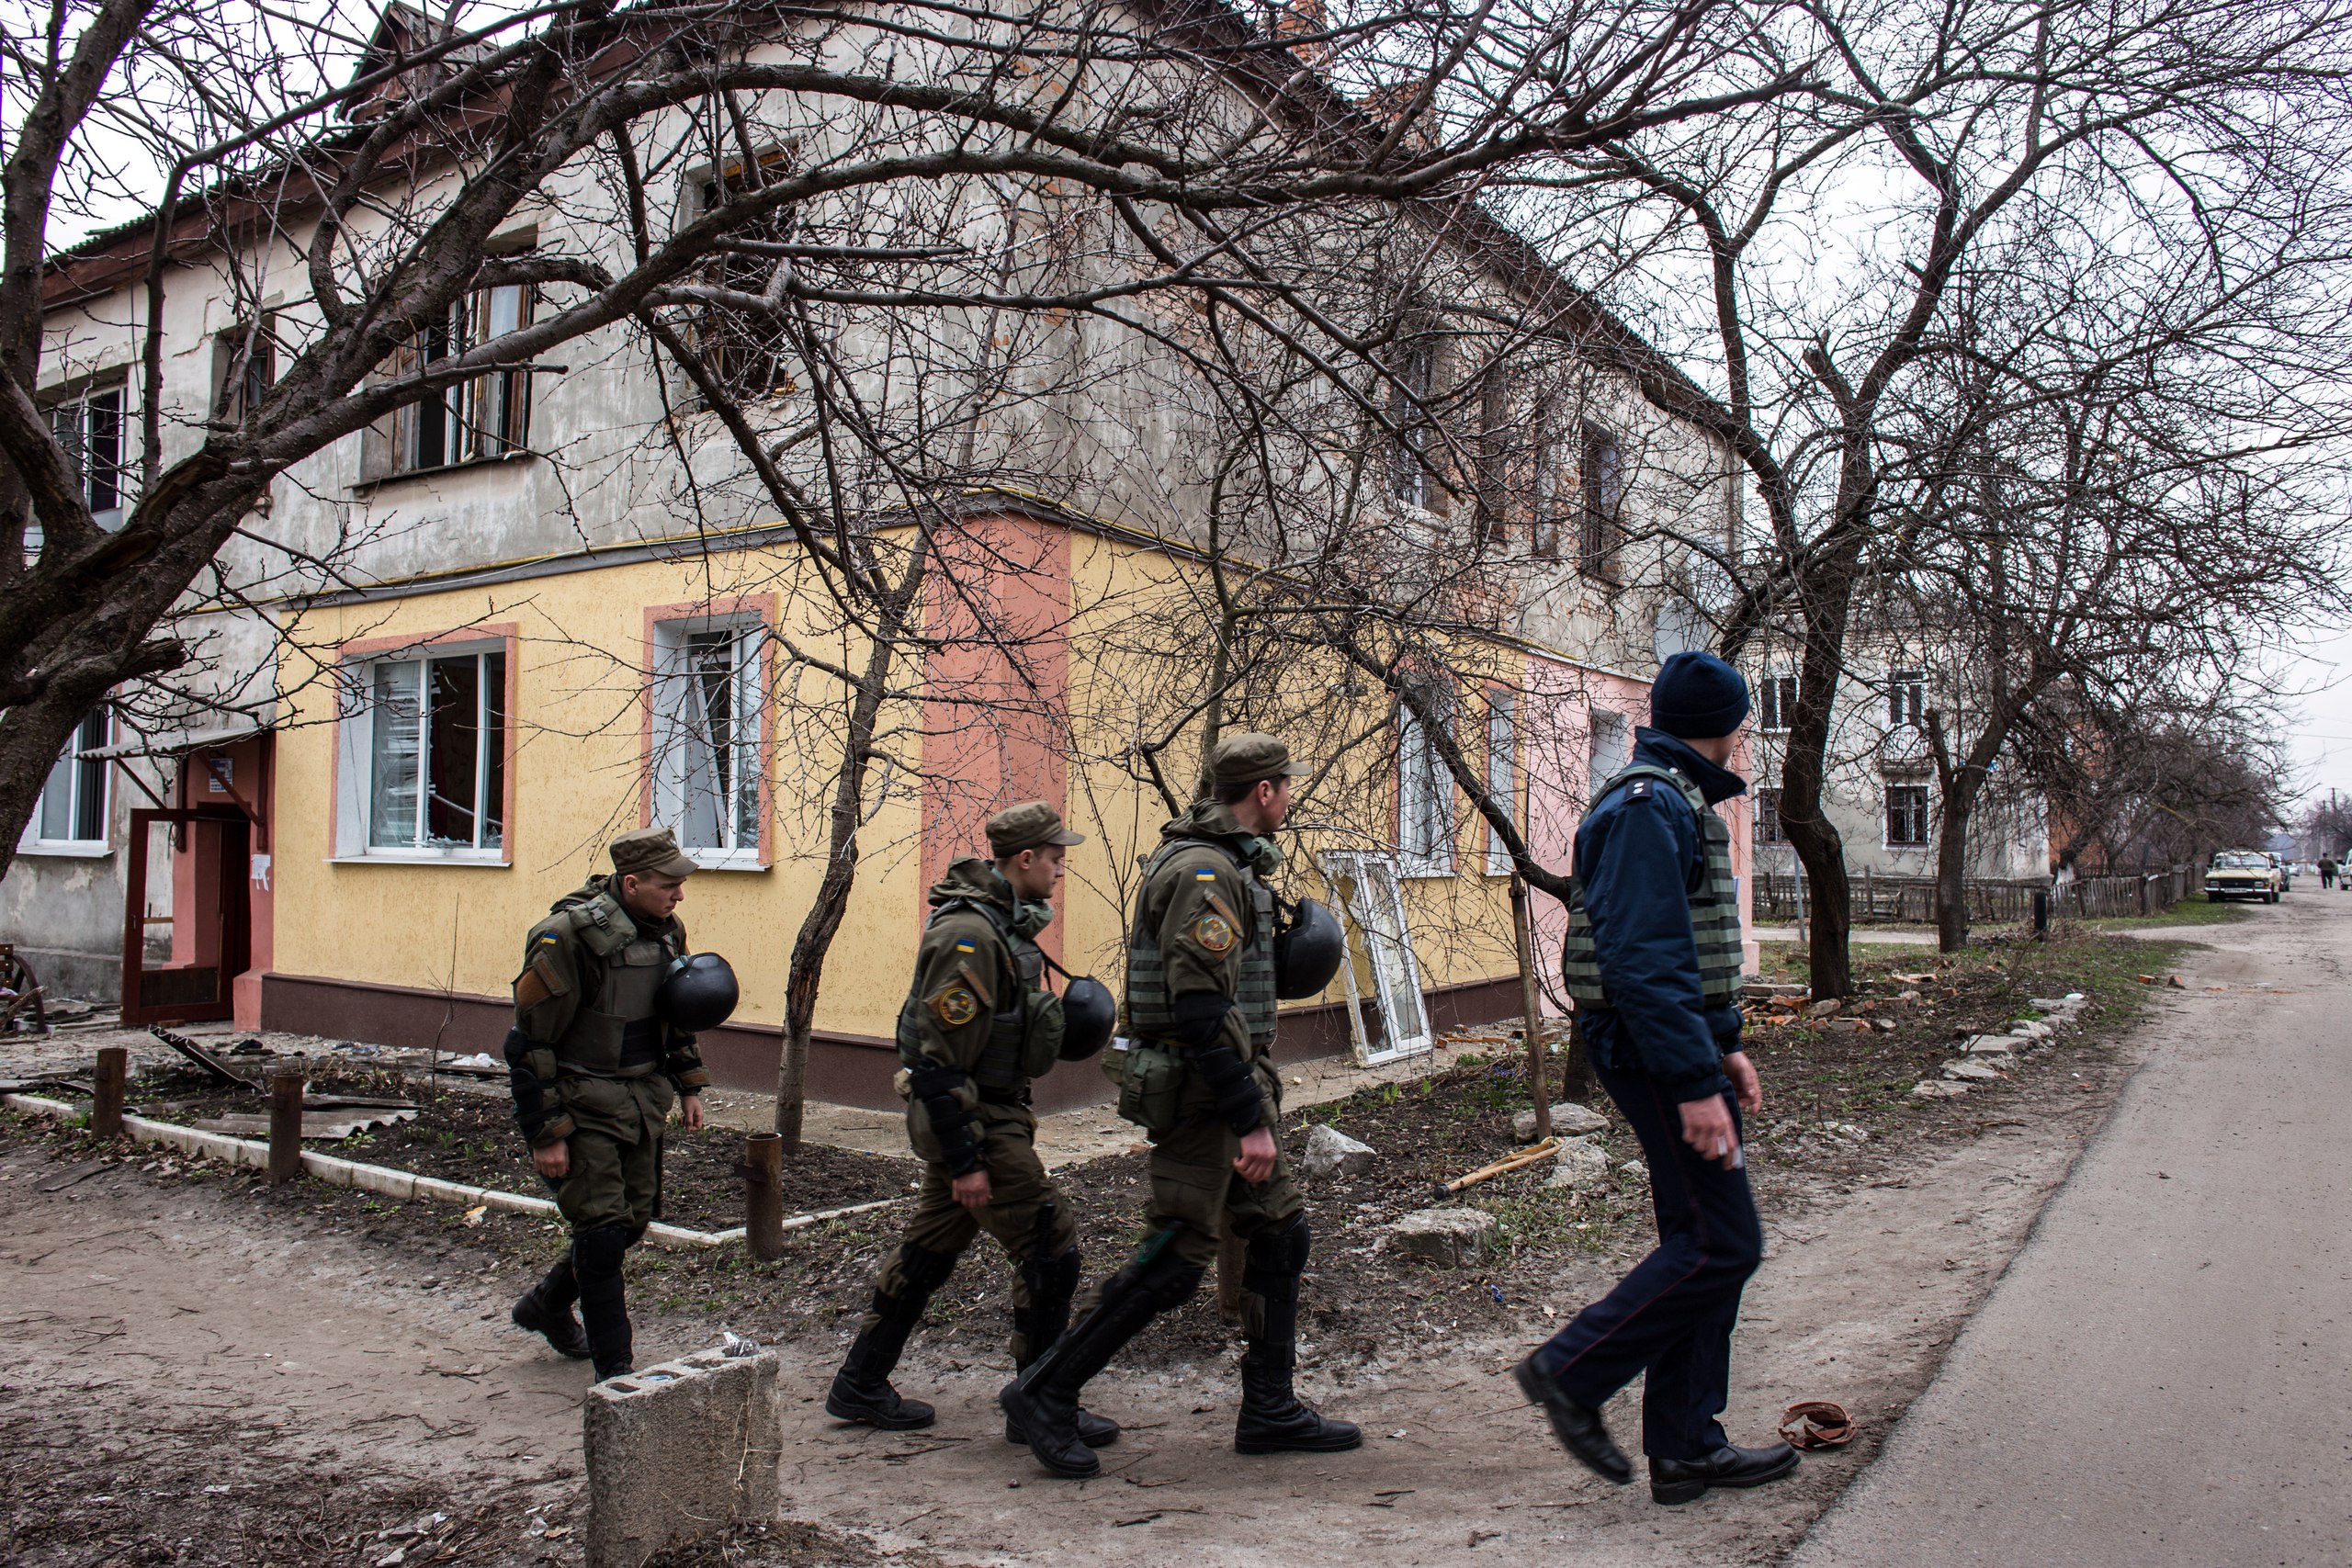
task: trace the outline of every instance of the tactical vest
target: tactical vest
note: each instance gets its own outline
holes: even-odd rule
[[[1611,777],[1595,798],[1595,806],[1623,785],[1645,777],[1669,783],[1690,805],[1698,818],[1705,860],[1705,873],[1700,891],[1688,896],[1704,1004],[1713,1008],[1737,1002],[1743,971],[1743,941],[1728,824],[1709,807],[1697,785],[1678,772],[1650,764],[1635,764]],[[1569,920],[1561,969],[1567,992],[1582,1007],[1612,1008],[1604,986],[1580,879],[1570,878]]]
[[[1043,952],[1035,942],[1019,934],[1001,908],[983,899],[953,898],[939,905],[926,921],[926,928],[952,911],[970,910],[985,917],[1003,944],[1020,984],[1008,1007],[992,1013],[989,1041],[968,1076],[982,1090],[1018,1091],[1049,1069],[1058,1055],[1059,1033],[1043,1016],[1045,1001],[1057,1001],[1042,987]],[[903,1002],[897,1030],[897,1046],[903,1066],[911,1069],[922,1065],[920,976]]]
[[[1125,1005],[1128,1028],[1146,1038],[1165,1038],[1175,1032],[1171,997],[1168,994],[1164,956],[1158,944],[1157,932],[1148,929],[1144,918],[1152,886],[1166,863],[1176,853],[1195,844],[1213,848],[1231,861],[1250,888],[1252,928],[1233,1000],[1247,1027],[1251,1043],[1261,1055],[1272,1047],[1276,1036],[1277,995],[1273,940],[1275,923],[1273,892],[1229,846],[1217,839],[1176,839],[1162,846],[1147,863],[1130,937],[1126,974]]]
[[[594,963],[581,966],[584,990],[594,977],[568,1029],[551,1048],[560,1069],[589,1077],[630,1078],[650,1076],[661,1069],[665,1030],[655,1010],[655,994],[679,953],[665,938],[643,935],[609,893],[603,893],[560,911],[574,940]]]

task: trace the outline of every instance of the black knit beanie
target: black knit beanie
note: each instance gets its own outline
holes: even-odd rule
[[[1747,683],[1734,667],[1715,655],[1702,651],[1686,651],[1669,657],[1661,668],[1651,690],[1651,727],[1679,739],[1713,739],[1734,734],[1751,709]]]

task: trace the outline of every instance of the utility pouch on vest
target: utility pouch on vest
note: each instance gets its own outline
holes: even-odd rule
[[[1060,996],[1039,988],[1026,993],[1023,1005],[1025,1022],[1020,1048],[1019,1066],[1023,1077],[1033,1079],[1045,1076],[1057,1062],[1066,1032],[1065,1019]]]
[[[1102,1056],[1104,1074],[1118,1089],[1117,1114],[1150,1134],[1163,1133],[1176,1126],[1185,1070],[1182,1059],[1175,1052],[1151,1042],[1122,1038],[1114,1040]]]

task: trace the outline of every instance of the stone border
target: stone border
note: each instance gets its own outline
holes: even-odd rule
[[[354,1188],[401,1200],[426,1199],[551,1218],[560,1213],[553,1200],[462,1184],[307,1151],[300,1156],[303,1173],[330,1185]],[[267,1167],[268,1144],[125,1114],[124,1132],[136,1142],[166,1145],[190,1155],[219,1159],[231,1166]],[[712,1233],[655,1223],[648,1226],[645,1240],[655,1246],[682,1250],[711,1248],[745,1240],[743,1226]],[[808,1212],[786,1217],[782,1228],[790,1231],[888,1207],[902,1201],[893,1198],[824,1211]],[[68,1103],[29,1095],[0,1094],[0,1106],[62,1121],[83,1114]]]

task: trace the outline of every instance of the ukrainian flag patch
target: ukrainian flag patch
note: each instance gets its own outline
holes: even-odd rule
[[[1202,868],[1195,871],[1193,874],[1196,882],[1214,882],[1216,874],[1211,869]]]
[[[976,945],[971,941],[958,941],[956,944],[956,951],[959,953],[969,953],[976,951]]]

